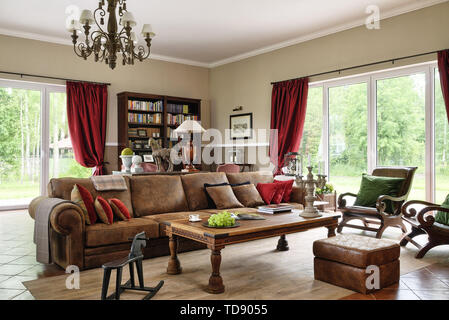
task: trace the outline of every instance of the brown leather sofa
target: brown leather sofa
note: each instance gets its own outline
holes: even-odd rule
[[[69,265],[76,265],[81,269],[99,267],[104,263],[126,255],[130,247],[129,238],[142,231],[151,239],[144,250],[145,258],[160,256],[169,254],[168,238],[165,232],[165,225],[161,222],[186,218],[192,213],[197,213],[202,217],[207,217],[218,210],[210,206],[204,190],[204,183],[213,184],[227,182],[234,184],[249,181],[254,184],[272,182],[273,176],[264,172],[224,173],[199,173],[180,176],[157,175],[125,177],[128,187],[127,191],[118,191],[96,192],[90,179],[65,178],[51,179],[48,186],[48,196],[70,200],[72,188],[75,184],[79,184],[87,188],[92,194],[94,198],[99,194],[106,199],[115,198],[122,200],[129,209],[133,218],[129,221],[118,221],[110,225],[99,223],[92,225],[86,225],[81,210],[77,205],[70,203],[59,204],[50,215],[50,237],[52,257],[54,262],[65,269]],[[185,239],[180,239],[178,248],[179,252],[205,248],[202,244]],[[303,190],[294,186],[291,201],[299,206],[303,203]],[[34,219],[34,205],[30,205],[29,214]]]

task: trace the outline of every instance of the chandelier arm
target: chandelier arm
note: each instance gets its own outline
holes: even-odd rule
[[[137,53],[135,52],[133,52],[134,57],[140,61],[144,60],[148,58],[150,54],[150,48],[148,48],[148,53],[145,49],[144,46],[140,45],[137,48]]]
[[[86,45],[85,43],[81,42],[82,43],[74,44],[74,52],[80,57],[86,59],[91,55],[93,50]]]
[[[101,17],[102,18],[104,18],[106,14],[106,11],[101,7],[102,8],[98,8],[93,12],[95,22],[99,30],[103,33],[105,33],[105,32],[98,22],[96,18],[97,11]]]

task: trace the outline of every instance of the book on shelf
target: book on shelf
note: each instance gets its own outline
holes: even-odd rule
[[[144,139],[146,138],[146,139],[154,137],[159,137],[161,136],[160,132],[161,132],[160,128],[128,128],[128,136],[131,137],[136,137]],[[138,132],[141,131],[146,131],[146,136],[139,135]]]
[[[286,204],[270,204],[272,205],[260,206],[258,208],[258,212],[265,213],[273,214],[278,213],[289,212],[294,208],[292,205]]]
[[[170,125],[182,124],[184,121],[189,120],[194,120],[198,121],[199,119],[199,117],[195,115],[191,115],[175,114],[167,113],[167,124]]]
[[[161,124],[162,122],[162,115],[161,113],[147,114],[133,113],[129,113],[128,116],[128,122],[134,123],[155,124]]]
[[[157,102],[148,101],[128,100],[128,108],[129,110],[150,111],[159,112],[163,112],[163,101],[155,101]]]
[[[188,113],[192,113],[190,109],[189,105],[185,105],[169,103],[167,105],[167,112],[172,113],[182,113],[186,114]]]

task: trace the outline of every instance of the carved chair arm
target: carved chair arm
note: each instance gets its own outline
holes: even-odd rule
[[[376,207],[378,211],[381,215],[391,215],[390,213],[386,212],[385,213],[386,207],[386,201],[388,200],[394,202],[402,202],[406,200],[407,199],[407,195],[402,196],[400,197],[396,197],[388,195],[383,195],[379,196],[376,202]],[[395,212],[391,214],[395,215],[400,215],[401,213],[401,208],[398,208]]]
[[[344,193],[339,195],[338,200],[338,208],[340,209],[346,207],[346,199],[343,199],[348,196],[355,197],[357,197],[357,195],[353,193],[347,192],[349,193]]]
[[[415,217],[417,213],[416,209],[410,206],[417,204],[434,207],[439,205],[425,201],[419,200],[410,200],[412,201],[408,201],[402,205],[401,210],[401,212],[405,217],[410,218]]]
[[[449,208],[445,208],[438,205],[432,205],[434,206],[429,206],[424,208],[418,213],[417,218],[418,222],[419,222],[421,227],[428,228],[429,228],[433,225],[435,221],[435,217],[431,214],[429,214],[429,212],[436,211],[440,211],[444,212],[449,213]]]

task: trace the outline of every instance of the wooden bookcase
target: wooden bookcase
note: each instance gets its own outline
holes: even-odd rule
[[[182,123],[183,119],[194,118],[199,121],[201,120],[201,100],[188,98],[129,92],[122,92],[117,95],[118,99],[118,155],[125,148],[130,147],[137,155],[144,155],[152,153],[151,147],[148,147],[150,137],[161,140],[161,146],[165,148],[170,148],[178,140],[170,137],[170,132],[175,129]],[[155,104],[157,103],[163,106],[161,111],[147,110],[150,104]],[[153,123],[148,118],[146,122],[139,122],[129,121],[131,116],[138,117],[143,121],[145,117],[149,118],[153,117]],[[134,133],[130,135],[130,131],[132,132],[138,130],[144,130],[148,132],[146,137],[140,136]],[[154,119],[160,116],[160,122],[154,123]],[[137,109],[140,105],[142,108],[145,104],[145,110]],[[177,117],[169,122],[168,116],[171,118]],[[153,133],[160,134],[154,138]],[[142,148],[136,148],[140,144]],[[121,165],[121,161],[119,161],[119,168]]]

